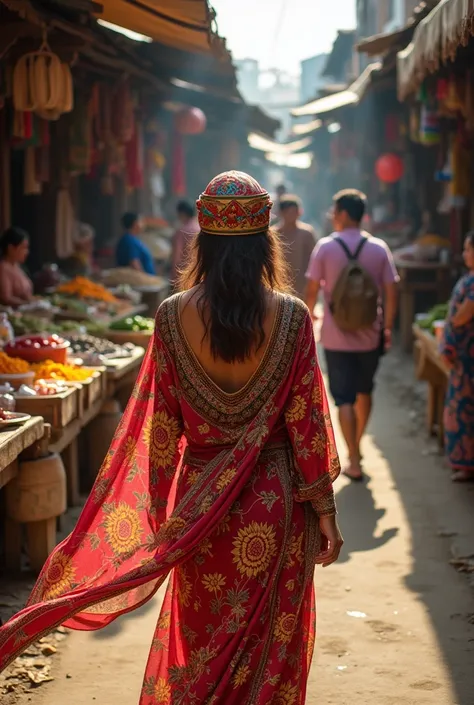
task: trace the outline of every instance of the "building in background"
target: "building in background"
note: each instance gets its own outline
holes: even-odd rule
[[[317,96],[327,83],[327,77],[323,76],[328,56],[327,54],[320,54],[301,61],[300,93],[300,101],[303,103]]]

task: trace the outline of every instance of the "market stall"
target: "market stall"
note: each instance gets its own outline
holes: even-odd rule
[[[426,419],[427,429],[430,434],[438,437],[440,448],[444,447],[444,434],[443,417],[448,375],[448,371],[439,353],[439,343],[432,333],[421,328],[418,324],[413,324],[413,335],[415,339],[415,346],[414,351],[416,372],[417,378],[428,383],[428,393]]]

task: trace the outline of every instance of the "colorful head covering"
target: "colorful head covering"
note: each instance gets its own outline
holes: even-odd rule
[[[269,195],[254,178],[244,172],[234,171],[229,171],[216,176],[209,184],[204,192],[197,201],[198,218],[201,231],[208,234],[229,236],[236,235],[249,235],[259,233],[268,229],[270,221],[270,214],[272,203]]]

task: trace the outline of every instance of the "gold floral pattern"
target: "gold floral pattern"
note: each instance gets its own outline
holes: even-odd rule
[[[202,578],[202,583],[206,589],[210,592],[216,593],[221,591],[225,587],[226,581],[226,577],[219,573],[215,573],[211,574],[205,575]]]
[[[232,680],[233,685],[235,689],[244,685],[248,680],[251,674],[251,671],[248,665],[242,665],[238,667],[238,668]]]
[[[271,705],[296,705],[299,692],[298,686],[294,685],[290,682],[286,682],[288,683],[282,684],[273,700],[272,699]]]
[[[154,690],[154,696],[156,705],[169,705],[171,698],[171,687],[164,678],[158,678]]]
[[[234,548],[232,552],[234,557],[233,562],[237,564],[237,567],[240,573],[249,577],[254,577],[267,570],[273,557],[275,556],[277,550],[275,536],[275,530],[272,525],[265,523],[260,523],[253,521],[246,527],[239,530],[236,537],[233,542]]]
[[[139,546],[142,532],[142,528],[138,512],[124,502],[120,502],[117,506],[112,509],[106,516],[104,524],[106,540],[116,555],[127,554],[131,552]]]
[[[178,594],[178,600],[180,605],[184,607],[188,607],[190,605],[192,593],[192,583],[190,582],[186,568],[181,565],[177,570]]]
[[[274,634],[276,640],[284,644],[288,644],[291,640],[293,636],[295,628],[296,622],[296,616],[293,614],[287,614],[285,611],[277,620]]]
[[[233,467],[227,469],[222,472],[217,482],[216,486],[218,491],[222,492],[232,481],[237,473],[237,469]]]
[[[58,551],[54,556],[54,560],[49,564],[46,571],[43,575],[44,595],[44,600],[50,600],[58,597],[70,590],[74,584],[75,574],[75,569],[71,561],[70,557],[61,551]]]
[[[153,414],[146,423],[143,432],[143,438],[148,450],[151,462],[159,468],[168,468],[174,459],[180,434],[180,429],[177,420],[171,417],[165,409],[163,409]]]
[[[294,422],[301,421],[304,417],[306,413],[307,406],[307,402],[305,398],[300,395],[295,395],[288,409],[285,416],[288,422]]]

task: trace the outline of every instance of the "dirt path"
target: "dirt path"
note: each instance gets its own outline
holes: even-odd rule
[[[378,392],[376,411],[364,449],[366,467],[372,479],[366,486],[348,485],[344,479],[339,482],[339,510],[346,541],[344,557],[337,567],[317,573],[319,616],[317,649],[306,705],[474,705],[474,599],[466,578],[456,573],[449,564],[452,546],[464,536],[474,537],[474,493],[469,489],[452,486],[438,459],[428,453],[425,440],[415,432],[407,406],[400,403],[399,370],[395,358],[386,362]],[[55,680],[29,696],[34,705],[89,705],[95,701],[104,705],[136,705],[158,606],[157,601],[139,615],[132,615],[102,633],[71,635],[54,670]]]

